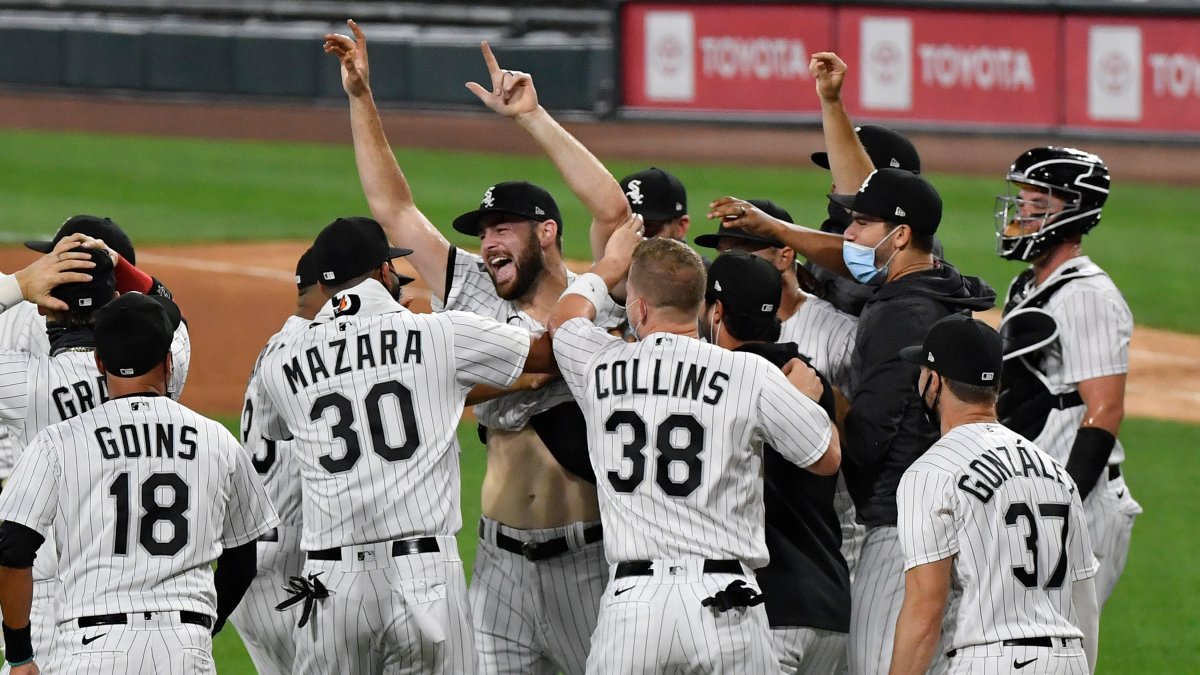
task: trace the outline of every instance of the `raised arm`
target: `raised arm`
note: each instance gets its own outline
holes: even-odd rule
[[[380,222],[392,243],[414,250],[410,260],[435,297],[444,297],[449,242],[416,206],[408,183],[388,143],[369,85],[369,68],[365,35],[355,22],[351,20],[347,23],[354,35],[354,39],[338,34],[325,35],[324,50],[340,60],[343,85],[350,102],[352,134],[359,177],[372,214]]]
[[[874,169],[873,163],[862,144],[844,107],[840,94],[847,71],[847,64],[834,52],[819,52],[812,55],[809,70],[815,82],[822,109],[822,124],[834,189],[837,194],[853,194]]]
[[[721,220],[725,226],[742,229],[755,234],[776,239],[791,248],[798,254],[821,266],[844,275],[849,275],[842,256],[843,236],[799,226],[772,217],[748,202],[734,197],[723,197],[711,203],[707,218]]]
[[[597,158],[565,129],[539,104],[532,78],[528,73],[501,69],[486,40],[481,47],[491,81],[491,90],[471,81],[465,85],[490,109],[517,122],[534,138],[553,162],[569,187],[592,215],[590,238],[593,260],[599,260],[610,236],[632,213],[618,182]]]
[[[565,323],[572,319],[582,317],[593,321],[598,310],[612,290],[625,279],[628,273],[633,252],[643,239],[644,225],[642,217],[636,214],[632,215],[616,229],[606,243],[604,254],[593,266],[590,272],[577,278],[562,295],[547,324],[548,332],[551,336]]]

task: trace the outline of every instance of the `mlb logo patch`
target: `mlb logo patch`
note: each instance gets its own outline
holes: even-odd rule
[[[331,271],[327,271],[322,273],[322,277],[326,280],[333,280],[335,277],[335,273]]]
[[[994,372],[983,372],[981,376],[981,381],[994,381]]]
[[[133,376],[134,372],[132,368],[121,368],[117,370],[121,376]]]
[[[81,298],[78,302],[78,307],[88,307],[93,305],[93,300],[90,298]]]
[[[135,401],[131,403],[131,410],[136,411],[142,410],[148,408],[148,403],[141,401]]]

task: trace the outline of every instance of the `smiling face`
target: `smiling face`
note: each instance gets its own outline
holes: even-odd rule
[[[538,236],[539,223],[514,215],[495,214],[487,217],[482,221],[480,232],[481,254],[498,295],[505,300],[512,300],[522,297],[530,290],[545,267],[545,255]]]

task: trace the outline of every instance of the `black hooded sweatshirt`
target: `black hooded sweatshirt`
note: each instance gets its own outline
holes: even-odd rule
[[[896,490],[904,471],[938,439],[939,433],[924,413],[917,387],[919,367],[902,360],[898,353],[904,347],[922,344],[931,325],[952,313],[968,314],[994,307],[997,293],[982,279],[963,276],[949,263],[937,262],[934,268],[904,276],[884,284],[865,304],[857,329],[857,341],[851,364],[853,399],[844,423],[844,453],[842,470],[861,523],[870,527],[897,525]]]

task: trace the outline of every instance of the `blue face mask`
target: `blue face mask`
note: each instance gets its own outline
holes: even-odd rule
[[[900,228],[896,227],[874,247],[869,247],[849,241],[843,241],[843,259],[852,276],[861,283],[871,283],[878,279],[886,278],[886,272],[895,253],[880,267],[875,266],[875,250],[891,237]]]

